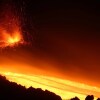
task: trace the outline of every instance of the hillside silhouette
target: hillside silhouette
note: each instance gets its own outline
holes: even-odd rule
[[[87,95],[85,99],[86,100],[94,100],[94,96],[92,95]],[[70,100],[81,100],[77,97],[73,97],[75,98],[71,98]],[[97,100],[100,100],[100,98],[97,98]]]
[[[7,80],[5,76],[1,76],[0,74],[0,100],[8,100],[6,99],[11,100],[62,100],[60,96],[59,96],[54,93],[47,90],[43,91],[42,89],[38,88],[36,89],[32,87],[27,88],[24,86],[22,86],[14,82],[9,82],[11,81]],[[94,100],[94,96],[92,95],[87,95],[85,99],[86,100]],[[72,100],[80,100],[77,96],[76,97],[69,99]],[[100,100],[100,98],[96,99],[99,100]]]
[[[36,89],[32,87],[26,88],[23,86],[16,84],[18,83],[8,81],[6,78],[6,77],[0,75],[0,100],[8,100],[6,99],[11,100],[62,100],[61,97],[47,90],[43,91],[42,89],[38,88]]]

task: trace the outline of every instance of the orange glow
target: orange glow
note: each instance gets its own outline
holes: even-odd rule
[[[85,84],[81,83],[78,83],[81,81],[75,82],[77,81],[69,81],[71,80],[66,78],[64,79],[63,80],[63,76],[61,76],[59,72],[56,71],[58,70],[50,67],[53,66],[52,64],[46,64],[46,61],[44,65],[43,61],[42,63],[39,61],[37,62],[36,58],[30,61],[34,62],[32,64],[28,64],[27,60],[28,58],[29,56],[24,56],[17,53],[18,57],[14,55],[14,56],[16,59],[13,58],[11,59],[8,58],[8,59],[3,56],[1,61],[0,64],[0,72],[1,74],[6,76],[10,81],[17,82],[17,83],[25,86],[28,87],[32,86],[36,88],[42,88],[44,90],[46,89],[59,95],[64,99],[66,100],[67,99],[77,96],[82,100],[89,94],[92,94],[96,97],[94,98],[99,97],[100,92],[100,88],[95,85],[95,86]],[[43,64],[44,68],[43,68],[39,66],[42,66]],[[23,59],[19,58],[22,56],[23,57]],[[39,63],[38,65],[36,64],[35,63],[35,62]],[[16,61],[19,59],[20,59],[20,61]],[[46,67],[47,69],[45,69],[45,65]],[[25,58],[27,58],[27,59],[24,59]],[[48,68],[52,68],[50,69]],[[13,59],[15,60],[12,60]]]
[[[23,41],[21,33],[18,31],[13,32],[12,34],[8,33],[6,33],[8,32],[4,30],[3,32],[2,30],[2,37],[1,35],[2,39],[2,45],[1,43],[0,47],[5,47],[10,46],[11,47],[17,44],[22,43],[23,43]]]
[[[9,47],[7,46],[12,47],[16,45],[21,43],[22,44],[23,43],[23,39],[21,27],[20,22],[18,16],[13,13],[15,12],[10,10],[12,9],[10,8],[11,7],[7,8],[7,11],[3,11],[5,12],[1,15],[3,16],[2,21],[0,24],[0,47],[4,48],[2,47]]]
[[[62,26],[61,29],[52,28],[50,23],[50,30],[49,27],[49,23],[47,27],[44,25],[41,27],[41,23],[36,22],[36,29],[35,28],[33,24],[34,20],[33,19],[31,24],[30,20],[32,17],[28,20],[27,21],[28,16],[25,15],[26,20],[23,17],[24,14],[22,12],[24,11],[23,7],[20,9],[18,8],[18,11],[21,10],[22,16],[17,11],[17,10],[14,10],[12,6],[7,4],[7,5],[3,6],[6,8],[4,10],[0,12],[0,73],[8,78],[9,80],[25,86],[28,87],[32,86],[36,88],[41,88],[44,90],[46,89],[59,95],[65,100],[77,96],[82,100],[87,96],[85,95],[94,95],[95,99],[100,96],[100,82],[98,77],[100,68],[99,70],[100,61],[98,60],[100,56],[99,57],[99,52],[98,45],[94,45],[95,43],[93,38],[93,43],[91,37],[90,39],[82,37],[86,35],[82,34],[80,37],[81,34],[75,35],[78,32],[76,28],[72,31],[69,27],[68,30],[63,31],[62,32],[63,28]],[[12,48],[21,44],[27,43],[23,40],[25,39],[31,42],[32,41],[32,45],[31,45],[24,47],[19,47],[13,50]],[[23,31],[25,32],[26,36],[24,37],[23,35]],[[28,28],[25,31],[24,28]],[[34,28],[36,31],[36,33],[34,32]],[[31,36],[31,40],[28,36]],[[8,47],[11,47],[9,51]],[[6,48],[7,47],[7,49],[3,49],[1,48]],[[83,34],[83,30],[82,28],[82,32]],[[32,33],[31,34],[27,34],[28,33]],[[25,21],[23,24],[24,19]],[[80,29],[79,32],[80,34]]]
[[[1,72],[1,74],[6,76],[10,81],[17,82],[17,83],[22,85],[28,87],[32,86],[36,88],[42,88],[44,90],[46,89],[55,93],[61,96],[63,100],[64,99],[69,99],[73,97],[77,96],[82,100],[84,100],[86,96],[86,95],[90,94],[91,96],[92,92],[95,96],[95,99],[96,100],[97,96],[98,97],[100,93],[100,88],[91,86],[84,84],[71,81],[67,80],[60,79],[55,77],[51,77],[42,75],[27,75],[18,73],[6,72]]]

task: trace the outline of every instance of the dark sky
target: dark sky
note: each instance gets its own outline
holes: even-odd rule
[[[14,6],[16,6],[16,10],[21,18],[22,24],[23,33],[26,41],[31,42],[31,46],[25,47],[20,51],[24,51],[27,56],[29,52],[29,59],[31,60],[26,62],[30,64],[34,63],[33,62],[33,59],[38,58],[40,62],[47,63],[51,65],[53,64],[54,65],[49,67],[55,67],[55,69],[60,71],[58,72],[63,75],[64,79],[65,77],[69,77],[70,79],[84,82],[89,81],[91,84],[94,83],[99,86],[100,82],[99,78],[100,76],[100,27],[99,29],[100,23],[100,3],[98,2],[70,2],[54,1],[56,2],[48,1],[44,2],[44,1],[39,2],[34,2],[34,0],[18,0],[16,1],[12,0],[8,0],[8,2],[13,2]],[[52,72],[54,70],[49,70],[48,66],[47,68],[45,66],[44,71],[46,68],[47,70]]]

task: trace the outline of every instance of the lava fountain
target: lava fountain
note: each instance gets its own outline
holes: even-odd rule
[[[19,17],[16,17],[18,16],[14,13],[13,12],[11,8],[9,7],[8,7],[6,12],[5,10],[3,14],[0,15],[4,16],[0,19],[1,20],[0,23],[0,46],[1,48],[8,47],[12,47],[16,45],[17,44],[22,44],[23,43],[23,39],[21,27],[19,19]]]
[[[23,41],[21,33],[17,30],[15,30],[12,34],[6,31],[7,30],[2,30],[1,32],[0,41],[1,39],[0,43],[0,47],[6,47],[10,46],[11,47],[17,44],[22,43],[23,43]]]

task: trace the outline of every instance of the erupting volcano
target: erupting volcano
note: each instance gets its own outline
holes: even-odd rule
[[[6,9],[8,10],[6,11],[4,11],[3,15],[1,15],[5,17],[1,18],[2,19],[0,25],[0,47],[4,48],[5,47],[12,47],[19,44],[23,44],[24,41],[23,40],[22,32],[20,22],[17,15],[14,15],[14,11],[12,10],[11,12],[11,7]]]
[[[100,33],[99,28],[100,17],[98,11],[100,10],[95,9],[98,5],[98,3],[94,4],[89,4],[73,3],[62,3],[57,1],[56,3],[48,3],[48,1],[45,3],[41,2],[35,3],[34,0],[0,0],[0,74],[6,76],[9,80],[28,87],[32,86],[36,88],[41,88],[44,90],[46,89],[55,93],[59,95],[64,100],[77,96],[82,100],[88,95],[94,95],[95,99],[99,97],[100,91],[100,82],[99,78],[100,74],[100,38],[98,33]],[[25,45],[28,44],[30,45]]]
[[[23,39],[21,33],[17,30],[13,31],[13,33],[10,33],[5,30],[1,30],[1,36],[0,37],[1,37],[0,41],[1,39],[0,43],[0,47],[4,48],[2,47],[9,47],[7,46],[11,47],[21,43],[22,44],[23,43]]]

